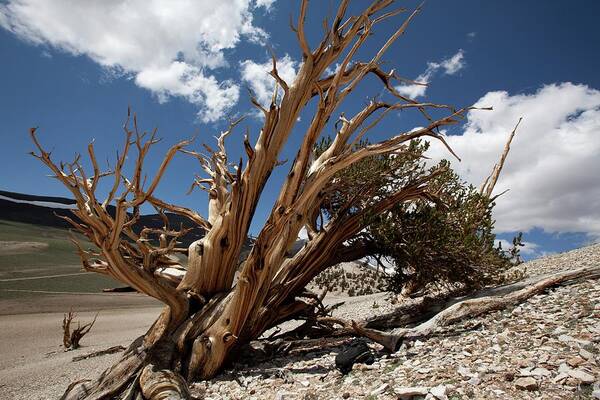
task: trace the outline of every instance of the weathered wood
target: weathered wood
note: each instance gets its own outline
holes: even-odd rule
[[[541,278],[533,282],[523,282],[498,289],[497,293],[466,300],[460,301],[446,308],[432,318],[412,328],[397,328],[387,332],[364,327],[354,322],[350,323],[358,335],[367,337],[380,344],[390,351],[395,351],[402,340],[413,339],[432,334],[436,329],[470,317],[475,317],[488,312],[502,309],[522,302],[535,295],[543,292],[549,288],[582,278],[591,279],[600,277],[600,266],[582,268],[565,272],[560,272]]]
[[[144,398],[148,400],[190,400],[191,396],[185,380],[182,376],[172,371],[163,369],[158,369],[154,364],[149,364],[143,368],[139,378],[139,384]]]
[[[72,310],[65,314],[64,315],[62,324],[63,332],[63,345],[65,350],[75,349],[79,348],[81,339],[88,333],[89,333],[93,326],[96,321],[98,314],[95,315],[92,321],[82,326],[78,321],[77,328],[71,329],[71,325],[76,315]]]
[[[75,362],[87,359],[101,356],[120,352],[126,350],[125,347],[124,347],[120,345],[116,345],[118,346],[113,346],[103,350],[97,351],[83,355],[73,357],[71,360]]]
[[[522,120],[522,116],[518,121],[508,138],[502,153],[499,160],[497,164],[495,164],[489,176],[485,180],[482,184],[479,190],[481,194],[488,198],[492,198],[492,193],[494,189],[501,172],[503,168],[507,157],[510,150],[511,143]]]
[[[121,286],[123,287],[107,288],[102,289],[102,292],[111,293],[131,292],[135,292],[137,291],[133,288],[128,286]]]

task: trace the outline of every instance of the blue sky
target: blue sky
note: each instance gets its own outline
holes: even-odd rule
[[[261,65],[268,61],[267,43],[280,58],[280,68],[292,78],[299,59],[299,49],[289,27],[289,14],[297,15],[297,1],[199,1],[192,5],[177,1],[149,5],[143,1],[88,2],[20,0],[0,2],[0,133],[3,144],[0,148],[0,189],[47,195],[68,194],[28,152],[32,149],[26,130],[38,125],[41,138],[56,159],[70,160],[75,152],[82,152],[93,138],[100,158],[112,157],[123,136],[121,129],[128,105],[138,114],[140,125],[148,130],[157,127],[162,140],[148,161],[150,172],[170,144],[193,135],[210,144],[229,116],[250,114],[244,123],[255,139],[261,122],[249,105],[246,86],[258,93],[267,93],[270,84]],[[430,0],[405,34],[386,54],[384,66],[407,78],[429,81],[424,94],[409,86],[401,89],[424,100],[462,106],[475,104],[494,106],[495,111],[470,113],[465,125],[452,127],[447,133],[451,144],[464,161],[453,164],[465,179],[478,185],[498,157],[506,137],[520,116],[524,118],[497,189],[512,189],[498,200],[496,215],[499,238],[510,240],[516,231],[524,231],[528,257],[569,249],[597,240],[600,235],[600,79],[600,55],[596,52],[600,37],[596,17],[600,12],[600,3],[593,1],[543,1],[456,1]],[[207,205],[202,192],[185,195],[198,165],[182,154],[173,162],[159,189],[158,197],[203,211]],[[287,169],[285,165],[275,170],[256,215],[253,234],[261,227]],[[321,19],[335,10],[336,1],[312,1],[309,12],[312,45],[321,37]],[[417,126],[423,122],[415,115],[391,116],[371,138],[375,139]],[[377,28],[370,44],[359,56],[368,57],[404,19],[402,15]],[[380,90],[369,80],[344,108],[349,114]],[[300,121],[282,157],[290,159],[309,118],[308,112]],[[240,157],[243,127],[228,140],[232,160]],[[449,157],[442,149],[433,146],[432,158]],[[409,1],[398,3],[412,10],[418,3]],[[364,3],[354,0],[352,10]]]

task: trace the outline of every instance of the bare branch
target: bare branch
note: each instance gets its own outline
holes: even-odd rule
[[[495,164],[490,174],[483,183],[480,188],[479,193],[489,198],[490,198],[504,165],[506,159],[510,150],[510,146],[518,128],[523,118],[521,116],[511,133],[506,143],[503,151],[497,164]]]
[[[311,62],[313,56],[306,38],[305,31],[304,31],[306,15],[308,6],[308,0],[302,0],[300,8],[300,12],[296,29],[298,40],[302,49],[304,58],[309,62]]]

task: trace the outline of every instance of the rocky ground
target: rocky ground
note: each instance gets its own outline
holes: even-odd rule
[[[276,358],[256,365],[239,364],[213,381],[194,384],[192,388],[195,395],[204,399],[414,399],[600,399],[600,280],[589,280],[557,288],[513,308],[493,313],[442,329],[434,336],[403,345],[397,353],[387,354],[377,345],[369,344],[378,356],[372,365],[356,364],[349,374],[343,375],[336,369],[334,359],[341,348],[332,348],[301,355]],[[528,277],[566,269],[600,265],[600,244],[534,261],[520,266]],[[378,305],[386,302],[380,295],[365,296],[369,299],[342,309],[339,316],[346,316],[351,308],[355,318],[381,312]]]

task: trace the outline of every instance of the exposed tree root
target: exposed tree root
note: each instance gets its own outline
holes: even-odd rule
[[[135,289],[129,286],[120,286],[122,287],[106,288],[102,289],[102,292],[109,293],[121,293],[126,292],[124,293],[131,292],[137,292]]]
[[[149,364],[143,368],[139,378],[139,383],[144,399],[153,400],[187,400],[191,398],[187,383],[182,376],[172,371],[164,369],[160,369],[153,364]]]
[[[74,361],[74,362],[83,360],[91,358],[105,355],[110,354],[112,354],[126,350],[125,347],[124,347],[120,345],[116,345],[118,346],[113,346],[104,350],[102,350],[94,352],[84,355],[73,357],[72,361]]]
[[[147,350],[143,343],[144,336],[141,336],[133,342],[124,354],[119,362],[104,372],[99,379],[95,382],[88,380],[83,380],[72,383],[61,398],[61,400],[77,400],[84,399],[89,400],[118,398],[116,395],[130,383],[134,377],[137,377],[139,372],[147,358]]]
[[[502,309],[520,303],[537,294],[541,293],[551,287],[566,284],[573,280],[586,279],[592,279],[600,277],[600,266],[582,268],[566,272],[561,272],[546,276],[533,282],[526,281],[490,290],[492,294],[460,301],[446,308],[432,318],[412,328],[397,328],[387,332],[365,327],[353,321],[351,325],[355,332],[372,340],[382,345],[389,351],[396,351],[402,340],[427,336],[433,333],[437,328],[451,324],[469,317],[475,317],[488,312]]]

